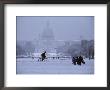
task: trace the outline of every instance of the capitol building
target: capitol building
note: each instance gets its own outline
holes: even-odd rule
[[[58,52],[57,51],[59,47],[65,46],[65,47],[72,44],[72,45],[75,44],[79,44],[82,42],[80,41],[71,41],[59,40],[55,40],[55,36],[53,31],[51,27],[50,29],[50,25],[48,21],[46,24],[46,28],[44,28],[42,33],[40,33],[38,39],[36,41],[36,46],[35,53],[41,53],[45,51],[49,54],[49,53],[53,55],[58,55]]]

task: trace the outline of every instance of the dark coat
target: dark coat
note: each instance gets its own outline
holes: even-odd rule
[[[46,57],[45,53],[46,55],[46,52],[45,52],[41,54],[42,60],[43,61]]]

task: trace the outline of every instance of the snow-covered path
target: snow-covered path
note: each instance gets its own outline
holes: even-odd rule
[[[16,64],[17,71],[15,72],[18,74],[94,74],[94,61],[92,58],[91,60],[85,59],[86,64],[82,64],[81,66],[77,65],[73,65],[71,61],[71,59],[46,59],[46,61],[38,61],[38,60],[36,57],[35,59],[29,58],[18,58]]]

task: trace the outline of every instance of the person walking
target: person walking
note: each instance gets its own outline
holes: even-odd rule
[[[45,52],[41,54],[42,61],[44,61],[45,58],[46,60],[46,50]]]

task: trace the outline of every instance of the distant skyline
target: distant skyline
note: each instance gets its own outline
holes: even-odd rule
[[[55,40],[67,40],[65,41],[72,40],[82,40],[80,39],[93,40],[94,38],[94,17],[92,16],[17,16],[16,18],[17,22],[16,20],[17,28],[17,40],[24,40],[29,41],[38,40],[39,38],[39,34],[41,34],[46,28],[47,23],[49,23],[49,26],[52,30],[54,34]]]

